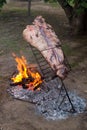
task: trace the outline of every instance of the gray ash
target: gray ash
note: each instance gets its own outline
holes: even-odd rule
[[[74,107],[76,112],[75,113],[71,113],[70,111],[71,109],[71,105],[68,99],[64,90],[62,89],[61,88],[61,83],[59,79],[57,78],[54,79],[48,82],[43,82],[41,86],[41,90],[40,91],[36,90],[37,91],[31,91],[27,89],[23,89],[23,88],[18,86],[10,87],[8,90],[8,91],[14,98],[19,99],[30,102],[36,104],[36,112],[42,115],[47,119],[53,119],[51,120],[61,119],[65,119],[70,115],[76,115],[76,114],[84,112],[86,106],[85,99],[82,98],[78,96],[75,92],[71,92],[69,91],[68,93],[72,103]]]

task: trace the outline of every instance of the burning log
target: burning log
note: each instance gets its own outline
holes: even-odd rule
[[[36,70],[34,69],[36,68],[31,67],[28,65],[26,60],[24,56],[23,56],[20,58],[15,55],[14,54],[15,58],[15,59],[18,65],[17,66],[18,72],[16,75],[15,72],[11,79],[12,81],[12,83],[10,83],[10,86],[18,86],[16,85],[21,86],[25,89],[27,89],[27,88],[31,90],[34,90],[35,88],[35,90],[39,88],[39,84],[43,83],[42,82],[42,78],[38,71]]]
[[[24,85],[34,81],[34,80],[31,76],[27,78],[23,78],[20,82],[14,82],[10,83],[10,86],[15,86],[20,85],[24,86]]]
[[[23,83],[21,82],[13,82],[9,84],[11,85],[9,86],[14,86],[21,85]]]
[[[64,79],[67,75],[69,70],[65,64],[64,61],[64,56],[63,52],[61,48],[61,44],[57,36],[53,30],[53,29],[50,25],[46,23],[44,18],[41,17],[43,16],[39,16],[37,17],[36,17],[32,25],[27,25],[26,29],[24,29],[23,34],[24,37],[26,41],[30,43],[33,46],[38,49],[45,58],[50,65],[53,70],[57,72],[55,73],[62,79]]]

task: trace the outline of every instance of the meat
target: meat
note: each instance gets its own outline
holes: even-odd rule
[[[56,73],[60,78],[64,79],[66,77],[68,70],[68,69],[64,63],[64,56],[63,52],[61,48],[61,44],[60,41],[54,31],[51,25],[50,25],[46,23],[44,18],[41,16],[37,16],[39,17],[36,17],[32,25],[27,25],[23,32],[23,36],[25,40],[31,44],[33,46],[39,50],[48,62],[53,70],[57,72]]]

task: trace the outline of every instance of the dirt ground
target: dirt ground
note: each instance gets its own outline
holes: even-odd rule
[[[72,69],[68,76],[65,80],[64,83],[66,84],[67,88],[71,90],[75,90],[79,95],[83,97],[87,100],[87,37],[85,36],[76,37],[71,35],[68,22],[64,13],[60,6],[56,7],[49,6],[49,4],[44,4],[41,2],[36,3],[36,2],[32,3],[31,17],[28,17],[26,7],[27,9],[27,4],[18,2],[17,4],[17,2],[6,5],[5,6],[0,14],[0,130],[83,130],[87,130],[87,107],[85,111],[85,112],[76,116],[69,117],[68,119],[64,120],[56,120],[56,121],[44,119],[41,115],[36,114],[34,107],[35,107],[33,104],[15,99],[7,93],[7,89],[9,86],[9,80],[12,74],[15,70],[16,69],[15,64],[14,58],[12,56],[12,52],[16,53],[18,55],[23,54],[27,59],[29,63],[33,63],[35,62],[32,56],[32,54],[27,43],[24,40],[22,36],[22,32],[25,27],[27,24],[31,24],[31,21],[38,15],[42,15],[53,27],[60,39],[63,44],[63,48]]]

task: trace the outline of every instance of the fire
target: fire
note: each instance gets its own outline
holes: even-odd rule
[[[13,77],[11,79],[14,84],[17,85],[24,86],[22,85],[27,86],[25,87],[31,90],[35,90],[37,87],[39,91],[40,88],[38,87],[42,82],[42,80],[41,75],[32,68],[29,68],[29,65],[28,65],[26,60],[24,56],[18,57],[14,54],[13,55],[15,58],[16,63],[17,61],[17,66],[18,74],[15,76],[14,74]]]

